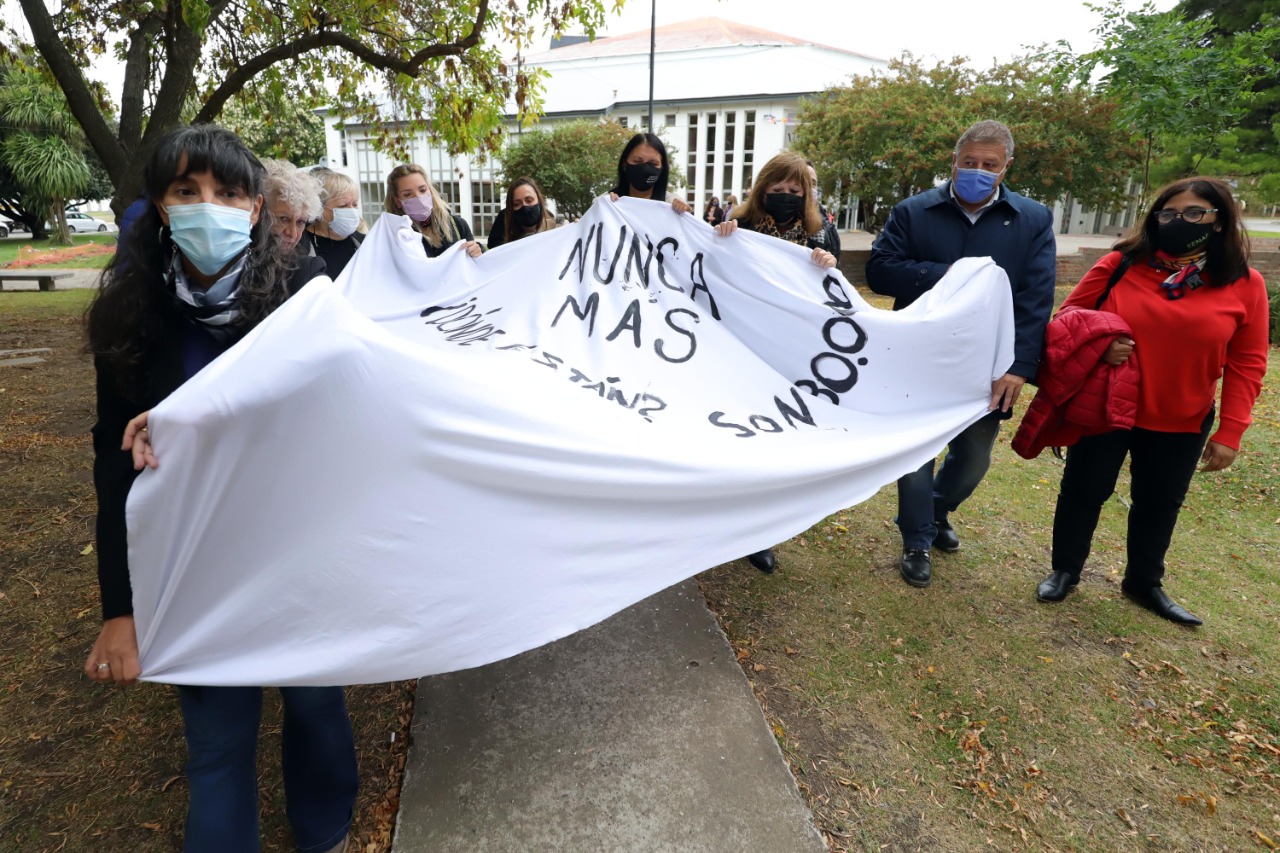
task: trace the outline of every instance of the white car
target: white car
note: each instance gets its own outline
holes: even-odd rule
[[[98,232],[102,233],[109,232],[114,232],[118,230],[117,226],[112,222],[98,219],[78,211],[67,211],[65,214],[69,230],[73,233]]]

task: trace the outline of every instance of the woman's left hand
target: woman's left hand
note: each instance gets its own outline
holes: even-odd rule
[[[463,244],[464,251],[473,258],[479,258],[483,252],[481,245],[475,241],[468,241]]]
[[[815,248],[811,256],[812,262],[824,269],[834,268],[836,265],[836,260],[833,254],[821,248]]]
[[[134,469],[140,471],[145,466],[154,469],[158,467],[158,461],[153,452],[147,427],[149,410],[129,420],[123,436],[121,450],[131,451]]]
[[[691,213],[693,212],[693,208],[686,202],[678,197],[671,200],[671,206],[678,214]]]
[[[1236,449],[1231,448],[1217,442],[1209,441],[1206,446],[1201,458],[1204,464],[1199,471],[1204,472],[1211,472],[1225,469],[1233,463],[1238,453]]]

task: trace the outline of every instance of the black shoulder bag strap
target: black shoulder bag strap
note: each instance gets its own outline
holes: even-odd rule
[[[1101,310],[1101,307],[1106,300],[1113,289],[1130,267],[1132,263],[1132,258],[1127,254],[1122,256],[1121,260],[1111,275],[1104,290],[1095,304],[1095,310]]]

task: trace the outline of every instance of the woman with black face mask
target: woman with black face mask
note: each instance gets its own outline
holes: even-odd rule
[[[790,152],[782,152],[767,162],[756,177],[753,190],[744,202],[735,206],[729,218],[714,227],[719,236],[729,236],[739,227],[776,237],[812,249],[811,260],[823,268],[835,267],[836,259],[826,242],[824,228],[825,223],[820,213],[814,192],[814,185],[806,161],[798,155]]]
[[[790,152],[782,152],[768,161],[756,177],[753,189],[745,202],[734,206],[729,218],[714,227],[716,234],[723,237],[733,234],[739,227],[776,237],[811,249],[810,260],[821,268],[828,269],[836,265],[836,258],[827,248],[823,240],[824,222],[818,210],[813,181],[804,158]],[[771,548],[748,556],[748,561],[762,572],[771,573],[776,569],[776,556]]]
[[[1135,428],[1087,436],[1069,448],[1054,519],[1052,573],[1037,588],[1038,599],[1049,602],[1062,601],[1078,583],[1104,501],[1112,494],[1125,457],[1129,456],[1131,477],[1126,568],[1121,590],[1132,601],[1170,621],[1197,626],[1202,621],[1170,598],[1162,589],[1165,557],[1181,506],[1199,462],[1202,473],[1223,470],[1235,460],[1266,370],[1269,318],[1267,292],[1261,275],[1248,266],[1248,244],[1231,191],[1221,180],[1189,177],[1161,189],[1145,218],[1084,276],[1062,307],[1099,310],[1119,315],[1133,332],[1113,339],[1101,360],[1117,366],[1133,358],[1141,364]],[[1214,408],[1221,377],[1220,412]]]
[[[490,230],[487,246],[489,250],[528,236],[556,228],[555,218],[548,213],[544,194],[535,180],[529,177],[521,177],[509,187],[503,212],[499,214]]]
[[[667,151],[661,139],[653,133],[638,133],[627,143],[619,159],[617,183],[610,193],[610,198],[614,201],[623,196],[668,201],[677,213],[692,213],[692,206],[677,196],[668,194],[667,189],[670,169]]]

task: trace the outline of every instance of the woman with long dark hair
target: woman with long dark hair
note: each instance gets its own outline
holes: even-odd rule
[[[518,179],[509,187],[506,198],[506,205],[491,229],[487,245],[489,249],[538,233],[556,228],[555,218],[548,212],[545,197],[539,184],[532,178],[526,176]]]
[[[1248,244],[1230,188],[1220,180],[1190,177],[1161,189],[1144,219],[1087,273],[1062,306],[1101,310],[1119,315],[1133,331],[1112,341],[1102,360],[1115,366],[1137,356],[1141,375],[1135,428],[1085,437],[1068,449],[1054,518],[1052,572],[1037,588],[1038,599],[1049,602],[1062,601],[1079,581],[1103,503],[1111,495],[1126,456],[1130,459],[1131,481],[1124,594],[1140,606],[1176,623],[1198,626],[1202,622],[1163,591],[1164,561],[1183,501],[1198,463],[1205,472],[1226,469],[1236,457],[1267,367],[1268,302],[1264,280],[1248,263]],[[1214,409],[1221,378],[1220,412]]]
[[[98,500],[96,535],[104,624],[83,669],[97,682],[132,683],[140,674],[129,567],[125,504],[133,481],[143,466],[157,467],[147,428],[149,410],[241,338],[304,284],[314,267],[300,268],[296,254],[282,245],[263,197],[264,167],[232,132],[209,125],[175,128],[160,139],[144,174],[147,209],[121,242],[88,313],[88,336],[97,375],[97,420],[93,430],[95,487]],[[188,747],[189,804],[184,847],[186,851],[254,851],[259,848],[256,745],[263,688],[179,686],[178,693]],[[281,687],[284,704],[283,759],[288,813],[300,851],[339,851],[349,833],[358,779],[353,737],[342,688]]]
[[[670,166],[667,150],[661,139],[653,133],[637,133],[630,139],[620,155],[617,171],[617,181],[610,194],[611,200],[615,201],[620,197],[628,197],[668,201],[677,213],[692,213],[692,207],[683,199],[668,193]]]

